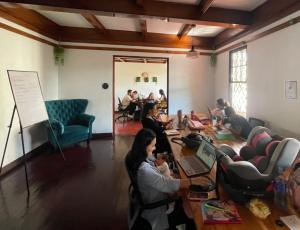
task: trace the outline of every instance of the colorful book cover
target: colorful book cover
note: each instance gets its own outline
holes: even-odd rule
[[[241,223],[241,219],[239,214],[233,202],[234,201],[232,201],[208,200],[210,201],[205,201],[201,202],[201,207],[203,222],[205,224],[236,224]]]

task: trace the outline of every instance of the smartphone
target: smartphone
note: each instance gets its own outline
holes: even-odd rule
[[[208,198],[208,194],[207,192],[203,192],[191,191],[191,189],[188,193],[188,199],[193,200],[201,201],[202,200],[207,200]]]

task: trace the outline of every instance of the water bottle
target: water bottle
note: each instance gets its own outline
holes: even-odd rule
[[[188,118],[186,114],[183,119],[182,124],[184,128],[188,126]]]
[[[288,204],[287,199],[288,194],[287,187],[287,181],[283,176],[282,174],[283,170],[282,168],[278,168],[279,176],[275,178],[273,185],[274,189],[274,203],[279,207],[283,209],[286,209]]]

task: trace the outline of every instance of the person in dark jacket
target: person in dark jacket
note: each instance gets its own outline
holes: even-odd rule
[[[232,132],[240,136],[245,139],[247,139],[252,129],[249,123],[246,118],[240,115],[236,114],[233,108],[232,107],[228,107],[226,108],[225,109],[225,114],[227,118],[224,121],[224,123],[229,123],[231,124],[231,128],[230,128]]]
[[[144,128],[147,128],[151,130],[156,134],[157,138],[156,148],[156,152],[160,153],[165,152],[171,152],[170,144],[169,143],[167,139],[167,137],[165,133],[165,129],[171,128],[172,123],[168,122],[169,123],[164,124],[156,119],[156,114],[157,112],[155,103],[148,103],[144,105],[142,119],[142,124]]]

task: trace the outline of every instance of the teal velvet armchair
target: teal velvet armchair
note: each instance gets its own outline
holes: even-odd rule
[[[95,119],[95,116],[84,114],[89,100],[83,99],[70,99],[68,100],[54,100],[45,102],[49,118],[50,123],[53,129],[54,133],[51,131],[48,121],[46,124],[48,131],[48,135],[49,141],[55,149],[58,147],[54,136],[55,135],[57,139],[60,146],[62,147],[79,142],[83,141],[87,141],[88,144],[92,134],[92,125]]]

